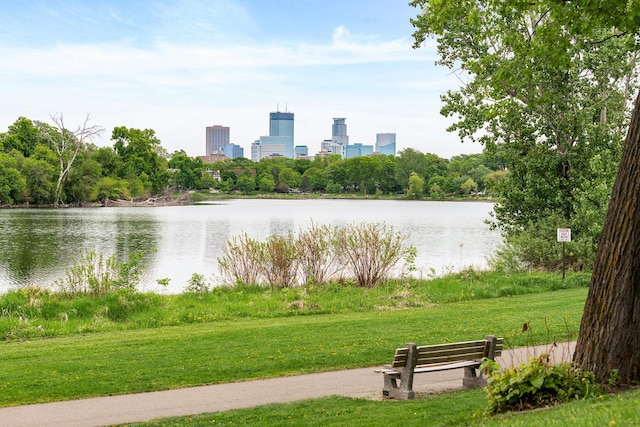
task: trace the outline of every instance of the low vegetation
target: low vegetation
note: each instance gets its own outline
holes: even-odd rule
[[[550,363],[550,354],[544,353],[526,362],[514,367],[509,367],[502,370],[495,361],[485,361],[485,370],[489,370],[488,383],[485,389],[488,400],[488,413],[497,413],[524,410],[552,406],[556,404],[596,396],[602,394],[602,389],[596,382],[595,376],[591,373],[579,370],[573,364],[566,362],[556,364]]]
[[[11,341],[85,333],[162,327],[198,323],[335,314],[396,311],[414,308],[421,309],[468,301],[529,294],[547,295],[549,291],[565,289],[585,289],[590,281],[587,273],[572,273],[564,280],[557,274],[528,272],[506,275],[502,273],[467,270],[461,273],[430,280],[401,279],[387,281],[374,288],[360,288],[338,283],[323,285],[310,284],[293,288],[275,288],[253,285],[249,286],[208,288],[200,274],[192,276],[187,293],[167,295],[133,292],[124,288],[108,294],[79,293],[74,295],[37,288],[23,288],[0,295],[0,340]]]
[[[198,294],[176,296],[171,306],[162,306],[121,321],[108,319],[108,310],[100,317],[75,324],[88,329],[68,328],[71,321],[54,314],[46,323],[42,318],[30,320],[32,327],[51,328],[65,334],[54,339],[36,339],[0,342],[3,363],[12,368],[3,370],[0,385],[0,406],[149,391],[359,367],[378,366],[388,363],[392,350],[408,342],[435,343],[462,341],[492,333],[504,336],[509,347],[540,344],[573,338],[577,332],[586,295],[585,288],[459,302],[406,308],[403,304],[385,302],[397,298],[398,294],[369,293],[372,289],[336,288],[324,292],[322,301],[334,306],[335,313],[313,315],[316,311],[312,309],[303,316],[295,316],[299,309],[290,306],[291,290],[240,288],[211,293],[206,306],[200,303]],[[354,295],[362,296],[371,306],[348,308],[356,299]],[[524,322],[532,326],[525,335],[521,331]],[[159,326],[157,316],[162,316],[168,326]],[[378,309],[378,303],[388,304],[385,309]]]
[[[422,427],[437,426],[544,426],[573,427],[630,426],[637,425],[640,402],[640,390],[617,394],[603,394],[593,398],[576,401],[535,411],[513,412],[491,416],[484,415],[486,400],[481,389],[444,394],[410,401],[376,401],[338,397],[331,397],[284,404],[274,404],[254,408],[157,420],[149,422],[126,424],[133,427],[193,426],[216,425],[251,426],[260,425],[277,426],[303,425],[311,427],[354,426],[386,426],[397,425]]]
[[[307,284],[325,285],[331,283],[351,283],[358,287],[375,287],[391,277],[393,272],[400,276],[413,269],[412,263],[415,256],[415,248],[404,245],[406,238],[384,223],[362,223],[342,227],[312,224],[308,229],[301,230],[297,237],[291,233],[285,236],[271,235],[263,243],[244,234],[230,239],[223,249],[223,256],[217,260],[222,282],[230,286],[263,283],[274,288],[292,288],[302,283]]]

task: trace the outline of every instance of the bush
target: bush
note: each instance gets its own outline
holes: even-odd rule
[[[297,246],[292,234],[285,236],[271,235],[264,245],[262,268],[262,275],[273,288],[288,288],[293,287],[296,283],[298,264]]]
[[[325,225],[321,226],[312,223],[311,227],[306,230],[301,230],[297,240],[300,272],[303,283],[326,284],[339,272],[342,267],[336,249],[335,237],[338,231],[338,227]]]
[[[345,270],[355,280],[356,286],[365,287],[376,286],[389,277],[401,260],[411,264],[415,258],[415,249],[403,247],[404,238],[384,224],[366,223],[341,228],[326,226],[319,227],[314,225],[308,230],[300,232],[298,239],[292,235],[284,236],[270,236],[265,243],[250,238],[245,234],[228,240],[223,250],[223,256],[218,259],[218,268],[223,282],[229,285],[240,284],[259,284],[262,279],[275,288],[291,287],[300,282],[307,283],[326,283],[340,273],[339,279],[344,280],[341,270]]]
[[[197,273],[193,273],[189,280],[188,279],[187,285],[184,290],[185,292],[190,293],[204,294],[210,290],[209,286],[206,279],[203,275]]]
[[[245,233],[228,240],[223,250],[223,256],[217,259],[218,267],[223,283],[230,285],[250,285],[257,284],[260,277],[261,269],[261,263],[263,248],[263,244],[256,240],[251,238]]]
[[[364,223],[340,229],[337,238],[339,255],[346,265],[347,270],[356,281],[357,286],[364,287],[374,287],[389,277],[392,270],[397,265],[399,261],[407,257],[409,250],[403,247],[403,237],[393,231],[393,227],[374,223]]]
[[[87,294],[95,296],[100,296],[122,291],[135,291],[143,269],[142,259],[143,253],[139,251],[130,254],[128,261],[124,263],[118,262],[113,254],[106,258],[104,254],[93,251],[82,251],[78,258],[74,259],[71,265],[65,269],[65,278],[54,282],[54,287],[58,288],[59,292],[70,295],[79,294]]]
[[[543,354],[519,366],[501,371],[494,371],[489,373],[485,389],[489,403],[488,412],[495,413],[524,410],[553,405],[575,399],[581,399],[590,397],[601,392],[592,373],[579,370],[571,363],[550,364],[549,354]],[[490,371],[496,366],[495,362],[487,361],[483,367]]]

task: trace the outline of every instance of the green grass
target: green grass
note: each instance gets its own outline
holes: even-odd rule
[[[544,292],[589,286],[589,273],[571,273],[564,282],[559,274],[545,273],[520,273],[507,275],[500,273],[468,270],[462,273],[432,280],[406,280],[390,281],[379,287],[366,289],[336,284],[325,286],[309,286],[291,289],[273,290],[256,286],[232,288],[222,287],[202,295],[189,293],[170,295],[121,293],[99,297],[81,296],[70,298],[33,288],[12,291],[0,296],[0,340],[10,341],[76,334],[150,328],[198,323],[248,319],[277,318],[421,308],[456,302]]]
[[[381,310],[302,316],[246,318],[212,321],[161,327],[71,335],[52,339],[42,339],[1,343],[0,406],[169,389],[182,387],[359,367],[374,366],[388,363],[394,349],[408,342],[433,343],[451,342],[480,338],[489,333],[504,336],[508,346],[531,345],[576,337],[587,291],[584,287],[553,292],[468,301],[407,309]],[[526,321],[531,329],[526,335],[519,332]]]
[[[640,420],[640,390],[614,395],[603,395],[597,398],[573,402],[551,408],[489,416],[483,414],[487,402],[482,390],[472,390],[451,393],[410,401],[375,401],[337,397],[331,397],[284,404],[274,404],[254,408],[175,418],[170,418],[143,423],[127,424],[131,426],[199,426],[222,425],[245,426],[279,426],[304,425],[308,427],[321,426],[452,426],[470,425],[475,426],[579,426],[584,427],[617,426],[636,426]]]

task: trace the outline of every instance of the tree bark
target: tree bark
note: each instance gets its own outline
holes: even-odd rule
[[[640,111],[640,92],[636,100],[608,210],[599,243],[574,357],[575,364],[585,370],[592,371],[600,382],[606,383],[613,371],[617,370],[622,384],[629,384],[640,380]]]

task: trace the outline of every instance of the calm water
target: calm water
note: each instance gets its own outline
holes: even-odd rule
[[[146,208],[21,209],[0,209],[0,292],[14,287],[49,284],[57,278],[63,277],[65,267],[83,249],[99,251],[109,255],[115,253],[120,260],[125,260],[128,253],[140,250],[147,252],[145,259],[146,270],[140,287],[144,290],[158,290],[157,279],[170,278],[169,292],[181,292],[190,276],[196,272],[210,278],[217,273],[216,260],[222,253],[222,247],[229,238],[245,232],[251,237],[263,239],[274,233],[282,234],[308,227],[312,221],[317,224],[344,225],[360,222],[385,222],[399,232],[408,235],[408,243],[417,248],[417,275],[440,274],[470,266],[483,268],[501,241],[499,233],[489,230],[485,222],[493,205],[489,203],[464,202],[390,201],[366,200],[249,200],[241,199],[191,206]]]

